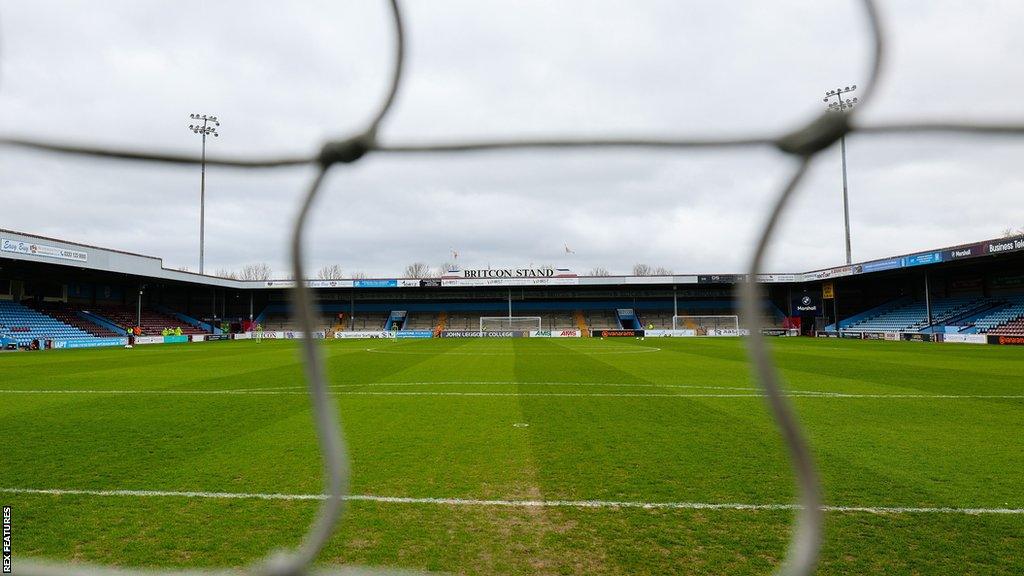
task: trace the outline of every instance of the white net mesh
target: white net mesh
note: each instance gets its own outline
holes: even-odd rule
[[[864,135],[917,134],[1024,136],[1024,124],[1002,121],[983,123],[964,121],[914,121],[860,122],[857,109],[819,115],[792,132],[780,134],[745,134],[733,136],[503,138],[469,141],[447,141],[381,142],[377,130],[391,108],[403,78],[406,50],[402,16],[397,0],[390,0],[395,57],[388,92],[362,129],[324,143],[316,154],[244,158],[206,157],[205,164],[243,168],[270,168],[307,165],[317,167],[316,175],[302,197],[290,241],[293,278],[304,278],[302,234],[325,175],[332,166],[353,164],[366,155],[464,153],[492,150],[625,149],[731,149],[772,148],[792,158],[793,166],[758,230],[746,273],[753,279],[762,271],[764,255],[781,217],[816,155],[850,133],[857,132]],[[329,395],[321,355],[313,339],[303,339],[301,349],[323,461],[325,499],[301,545],[288,552],[273,553],[257,565],[247,567],[245,572],[265,576],[290,576],[309,573],[312,562],[334,532],[342,513],[349,480],[348,458],[335,404]],[[814,462],[794,412],[781,392],[779,378],[759,330],[753,330],[747,342],[753,367],[788,451],[798,488],[795,523],[789,547],[776,573],[788,575],[808,575],[814,571],[822,538],[823,514],[820,484]],[[200,157],[166,151],[116,148],[43,139],[0,136],[0,144],[52,153],[177,164],[200,164]],[[861,93],[864,104],[870,104],[881,72],[886,46],[881,19],[874,0],[860,0],[866,16],[871,52],[868,80]],[[73,574],[100,575],[129,573],[123,569],[63,565],[25,560],[18,566],[18,573],[44,576]],[[315,331],[311,294],[305,283],[297,282],[293,290],[294,313],[302,330],[307,333]],[[748,282],[738,285],[743,315],[752,319],[762,313],[762,297],[759,285]]]
[[[541,330],[541,317],[504,316],[506,317],[480,317],[480,332],[531,331],[536,330]]]
[[[699,336],[709,335],[709,331],[721,331],[725,330],[738,332],[739,328],[738,316],[734,315],[678,315],[672,317],[672,326],[673,330],[693,330]]]

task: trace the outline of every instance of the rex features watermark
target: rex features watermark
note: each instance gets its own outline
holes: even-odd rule
[[[2,513],[2,573],[7,574],[12,573],[12,510],[10,506],[3,506]]]

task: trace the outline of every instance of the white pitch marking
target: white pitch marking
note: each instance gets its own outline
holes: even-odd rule
[[[464,392],[442,391],[357,391],[331,391],[333,396],[455,396],[478,397],[582,397],[663,398],[755,398],[766,397],[764,393],[617,393],[553,392]],[[0,394],[107,395],[219,395],[306,396],[308,392],[269,389],[265,391],[257,389],[198,390],[89,390],[85,389],[71,390],[44,389],[40,390],[18,389],[0,389]],[[833,392],[806,392],[790,391],[782,396],[793,398],[834,399],[1024,399],[1024,395],[961,395],[939,394],[853,394]]]
[[[443,356],[452,355],[475,356],[507,356],[516,355],[516,351],[500,352],[458,352],[436,351],[410,351],[367,348],[365,351],[386,354],[415,355],[422,355]],[[531,356],[563,356],[568,352],[579,352],[594,355],[616,355],[649,353],[661,351],[661,348],[653,347],[643,347],[620,350],[602,350],[597,348],[589,349],[566,348],[566,352],[554,353],[529,352]]]
[[[772,503],[762,504],[734,503],[613,501],[595,500],[520,500],[408,497],[365,495],[347,495],[343,500],[399,504],[423,504],[457,506],[526,507],[615,508],[703,510],[770,511],[787,511],[802,509],[801,505]],[[212,499],[305,500],[320,501],[328,498],[323,494],[255,493],[137,490],[34,489],[24,488],[0,488],[0,493],[67,496],[134,497],[174,497]],[[879,514],[960,514],[967,515],[998,514],[1009,515],[1024,514],[1024,508],[938,507],[838,506],[826,505],[820,508],[827,512]]]

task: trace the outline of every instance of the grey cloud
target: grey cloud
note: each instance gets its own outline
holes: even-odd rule
[[[551,3],[541,2],[405,2],[410,43],[408,76],[381,137],[402,141],[507,135],[710,134],[769,133],[791,128],[819,111],[824,89],[864,80],[869,48],[858,3],[732,2]],[[185,129],[189,112],[215,113],[223,119],[222,136],[209,144],[212,152],[239,154],[312,152],[323,139],[360,128],[383,93],[392,56],[388,17],[383,2],[119,2],[102,4],[53,1],[7,1],[0,9],[0,130],[14,133],[198,152],[198,139]],[[686,272],[739,272],[766,209],[793,162],[772,150],[665,152],[521,152],[447,156],[371,156],[356,165],[332,170],[308,233],[311,267],[338,262],[347,270],[392,276],[414,259],[440,265],[455,246],[465,264],[555,263],[583,271],[598,265],[623,274],[638,260]],[[970,138],[852,136],[848,141],[855,259],[864,259],[995,236],[1007,225],[1024,226],[1019,160],[1024,142]],[[197,266],[198,169],[75,159],[3,150],[0,169],[5,197],[0,226],[165,257],[168,266]],[[1018,2],[890,2],[883,6],[891,39],[885,79],[864,121],[937,117],[998,119],[1020,113],[1015,97],[1024,81],[1016,72],[1024,47],[1016,28],[1024,13]],[[297,199],[311,177],[311,169],[248,172],[215,168],[208,173],[207,263],[210,270],[266,260],[278,271],[285,270],[285,242]],[[788,272],[838,264],[844,259],[838,149],[819,155],[770,253],[769,268]]]

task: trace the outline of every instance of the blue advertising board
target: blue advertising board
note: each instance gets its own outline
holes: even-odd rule
[[[113,346],[124,346],[128,342],[127,338],[85,338],[81,339],[61,340],[53,340],[53,349],[59,349],[86,348]]]
[[[355,280],[353,284],[355,288],[393,288],[398,286],[398,283],[396,279],[365,279],[361,280]]]
[[[908,256],[902,258],[902,266],[907,267],[939,263],[943,261],[942,252],[930,252],[928,253],[916,254]]]
[[[888,259],[869,262],[860,265],[861,272],[865,273],[900,268],[902,265],[901,259],[897,258],[892,258]]]
[[[397,339],[410,338],[429,338],[433,337],[433,332],[430,330],[402,330],[395,333]]]

